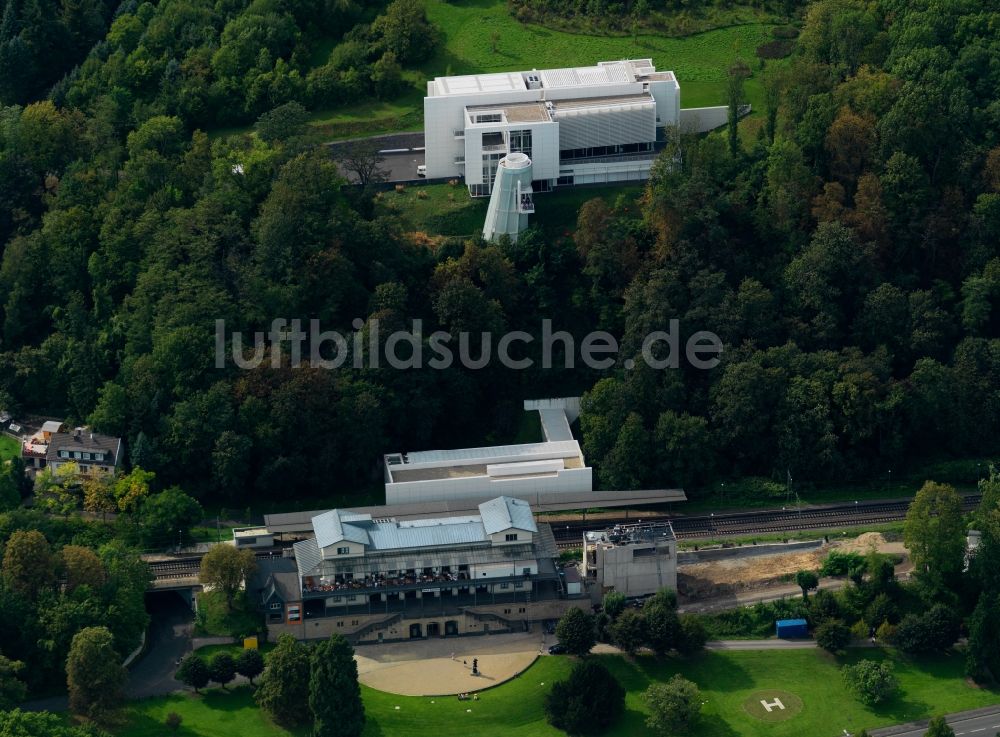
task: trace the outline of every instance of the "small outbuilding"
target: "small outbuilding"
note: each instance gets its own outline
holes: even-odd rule
[[[776,636],[781,639],[808,638],[808,627],[806,619],[786,619],[786,620],[776,620]]]

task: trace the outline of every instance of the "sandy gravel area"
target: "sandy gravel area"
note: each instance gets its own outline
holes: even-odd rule
[[[469,693],[491,687],[515,677],[531,665],[554,639],[531,633],[511,633],[479,637],[408,641],[358,647],[355,654],[360,681],[371,688],[407,696],[453,695],[465,692]],[[479,675],[474,677],[471,672],[474,657],[478,659]]]

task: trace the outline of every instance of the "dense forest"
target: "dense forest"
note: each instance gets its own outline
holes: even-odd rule
[[[748,3],[735,3],[724,0],[507,0],[511,11],[518,20],[585,29],[601,29],[633,32],[641,28],[677,35],[688,33],[696,18],[724,19],[726,12],[751,10],[758,13],[768,13],[778,17],[790,17],[806,4],[803,0],[754,0]]]
[[[434,39],[417,0],[398,0],[387,6],[288,0],[234,1],[166,0],[156,5],[124,2],[85,59],[61,58],[65,79],[34,75],[25,89],[4,91],[0,119],[0,406],[67,417],[126,438],[130,463],[155,472],[157,483],[239,508],[254,499],[344,493],[373,483],[380,453],[512,437],[523,397],[587,392],[580,430],[588,457],[607,487],[685,485],[697,491],[715,479],[749,475],[808,481],[865,479],[919,461],[996,453],[1000,386],[1000,16],[996,3],[828,0],[810,5],[787,72],[764,71],[768,105],[758,135],[677,139],[658,164],[639,208],[596,200],[581,208],[576,231],[558,239],[533,230],[511,245],[411,235],[372,205],[373,192],[345,189],[335,161],[306,134],[300,117],[266,113],[293,100],[311,108],[372,93],[426,54]],[[685,334],[712,329],[727,347],[715,370],[506,371],[494,365],[478,370],[215,369],[215,320],[250,335],[278,318],[320,319],[324,327],[349,333],[358,317],[404,328],[419,317],[430,331],[537,329],[543,317],[580,336],[596,328],[612,331],[635,356],[644,335],[678,318]],[[263,113],[270,124],[258,133],[207,136],[212,126],[254,120]],[[3,15],[20,41],[32,3],[7,0]],[[327,63],[312,67],[313,54],[331,37],[341,41]],[[44,57],[50,41],[23,42]]]

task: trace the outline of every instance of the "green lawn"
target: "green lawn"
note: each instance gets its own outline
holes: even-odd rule
[[[128,710],[127,723],[118,733],[122,737],[162,737],[170,733],[165,729],[164,721],[167,714],[175,712],[182,717],[182,725],[177,734],[183,737],[233,737],[278,737],[290,735],[305,737],[312,731],[308,728],[293,731],[285,730],[272,723],[255,705],[250,686],[242,686],[228,690],[210,689],[201,695],[176,695],[137,702]]]
[[[5,434],[0,433],[0,463],[3,463],[19,455],[21,448],[20,442],[16,439]]]
[[[388,190],[377,195],[377,206],[382,212],[398,215],[404,227],[409,231],[419,231],[434,235],[457,236],[469,236],[482,229],[488,198],[471,198],[466,187],[457,180],[455,186],[447,184],[406,187],[400,190]]]
[[[242,637],[258,632],[262,626],[262,617],[256,612],[252,611],[243,596],[237,596],[231,608],[227,606],[223,595],[217,591],[207,591],[198,595],[198,610],[195,627],[196,635],[225,636]]]
[[[481,230],[488,204],[488,198],[472,198],[463,184],[407,186],[400,191],[391,190],[380,193],[377,206],[385,212],[398,215],[407,230],[424,232],[432,235],[469,236]],[[579,208],[586,201],[600,196],[613,204],[620,196],[633,201],[642,193],[642,187],[634,184],[620,186],[563,188],[549,193],[541,193],[536,196],[537,213],[529,218],[529,223],[540,227],[550,235],[558,236],[574,229]]]
[[[315,111],[308,117],[311,123],[325,140],[332,140],[370,135],[378,133],[416,131],[423,129],[423,83],[414,83],[418,85],[408,88],[403,94],[392,100],[371,100],[335,109]]]
[[[204,646],[197,649],[197,654],[208,660],[218,653],[223,652],[230,654],[234,658],[240,655],[244,649],[242,644],[235,644],[209,645]],[[260,642],[258,648],[264,657],[275,647],[274,643],[266,642]]]
[[[613,655],[600,657],[628,691],[626,713],[609,733],[609,737],[637,737],[650,734],[646,726],[641,692],[650,682],[664,680],[679,672],[697,683],[706,696],[702,720],[691,737],[834,737],[846,728],[851,732],[996,703],[1000,698],[998,691],[972,688],[963,680],[961,655],[915,661],[879,651],[854,651],[846,659],[837,659],[819,650],[793,651],[707,652],[690,661],[638,658],[634,663]],[[454,698],[402,697],[362,687],[367,713],[366,737],[538,737],[562,735],[543,720],[543,700],[553,681],[566,677],[572,661],[562,657],[543,657],[520,677],[483,693],[480,702],[459,702]],[[249,689],[239,688],[226,695],[215,689],[204,696],[177,695],[139,702],[131,708],[130,721],[119,733],[123,737],[151,737],[162,734],[163,717],[172,710],[184,717],[184,734],[193,737],[228,737],[237,723],[241,737],[275,737],[298,734],[274,726],[253,707]],[[890,703],[875,709],[867,708],[850,695],[843,686],[837,669],[845,662],[853,662],[862,657],[893,659],[903,692]],[[744,704],[755,691],[778,690],[792,693],[804,702],[800,714],[783,722],[757,722],[744,711]]]
[[[592,65],[598,61],[626,58],[651,58],[658,68],[676,71],[681,87],[682,108],[725,105],[725,72],[737,57],[748,62],[756,75],[746,81],[746,95],[757,113],[762,109],[763,100],[755,49],[771,38],[772,24],[752,22],[676,38],[654,33],[641,33],[637,36],[575,33],[517,22],[503,0],[426,0],[428,18],[442,31],[443,41],[434,57],[405,75],[412,85],[403,95],[388,101],[370,101],[314,113],[310,120],[327,140],[391,132],[418,130],[422,129],[422,102],[427,80],[439,76]],[[495,53],[492,49],[491,36],[495,31],[498,39]],[[325,61],[322,51],[313,59],[317,63]]]

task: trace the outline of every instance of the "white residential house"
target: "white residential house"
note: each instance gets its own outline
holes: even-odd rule
[[[532,161],[535,193],[560,185],[646,180],[654,155],[655,142],[665,126],[681,125],[680,88],[673,71],[657,71],[650,59],[599,62],[596,66],[444,77],[429,81],[424,103],[425,123],[425,157],[427,178],[463,176],[472,196],[489,196],[499,161],[510,153],[525,153]]]
[[[52,434],[48,441],[45,456],[46,463],[54,472],[61,466],[67,463],[76,463],[81,473],[95,471],[114,475],[121,460],[122,450],[120,438],[93,433],[86,428],[79,427],[68,433],[59,432]]]

